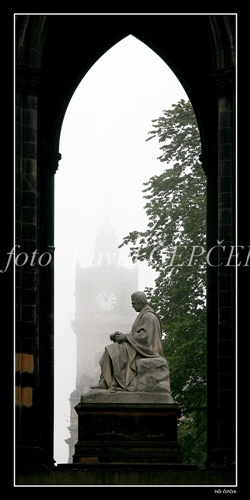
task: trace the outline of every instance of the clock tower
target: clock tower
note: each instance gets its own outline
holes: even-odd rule
[[[109,224],[105,223],[100,229],[96,241],[94,252],[87,267],[82,267],[78,262],[75,269],[75,318],[71,325],[76,336],[76,389],[70,394],[70,428],[69,426],[70,438],[65,440],[69,447],[69,463],[71,463],[74,452],[74,446],[78,439],[77,430],[78,425],[77,416],[74,408],[78,403],[82,394],[91,390],[90,386],[98,382],[101,373],[99,361],[106,345],[111,343],[109,335],[117,330],[126,333],[130,332],[132,324],[137,316],[131,305],[131,296],[138,288],[138,270],[136,265],[132,268],[123,267],[114,230]]]

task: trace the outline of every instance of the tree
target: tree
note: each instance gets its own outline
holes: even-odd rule
[[[200,149],[200,137],[195,116],[190,102],[180,100],[177,104],[173,104],[172,109],[163,111],[163,116],[152,120],[153,130],[149,132],[148,141],[158,137],[161,153],[158,159],[167,166],[163,172],[150,178],[144,185],[143,193],[146,200],[145,208],[148,218],[147,231],[133,231],[123,238],[122,246],[131,244],[129,251],[132,261],[147,261],[148,265],[156,271],[155,287],[144,289],[151,303],[162,319],[164,334],[164,354],[169,363],[172,393],[175,400],[182,408],[182,416],[179,427],[179,439],[182,447],[185,462],[201,465],[205,462],[206,422],[206,304],[205,298],[206,280],[205,242],[206,232],[206,180],[199,161]]]

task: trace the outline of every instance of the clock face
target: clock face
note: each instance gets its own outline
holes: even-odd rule
[[[100,309],[104,311],[109,311],[113,309],[116,303],[116,298],[114,294],[112,292],[108,291],[101,291],[97,296],[97,304]]]

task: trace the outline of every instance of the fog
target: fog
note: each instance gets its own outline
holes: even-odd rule
[[[76,387],[77,371],[77,352],[76,337],[72,325],[76,318],[76,304],[75,285],[76,269],[86,269],[94,265],[96,256],[96,242],[104,224],[113,232],[119,245],[124,237],[132,230],[146,230],[147,218],[144,208],[143,185],[153,175],[159,175],[165,167],[157,158],[160,154],[160,145],[156,139],[146,142],[153,120],[161,116],[164,109],[168,109],[182,98],[187,100],[187,95],[174,74],[160,57],[134,37],[129,36],[116,45],[100,58],[85,76],[71,99],[63,123],[60,142],[60,152],[62,156],[55,178],[55,390],[54,457],[57,463],[68,463],[69,449],[65,441],[70,436],[68,428],[70,424],[70,395]],[[153,286],[155,277],[153,271],[145,264],[136,265],[138,276],[138,289],[142,290],[148,286]],[[128,269],[136,269],[128,255],[128,247],[123,247],[119,253],[119,265]],[[88,352],[94,376],[99,374],[99,367],[96,355],[91,358],[92,353]],[[95,352],[103,351],[110,332],[105,331],[106,338],[100,335],[100,345],[95,346]],[[86,337],[86,353],[89,348],[88,341],[91,335],[91,328]],[[127,307],[131,308],[129,295],[123,298]],[[135,314],[131,309],[131,319],[128,313],[129,323]],[[83,373],[85,368],[83,359],[82,367]]]

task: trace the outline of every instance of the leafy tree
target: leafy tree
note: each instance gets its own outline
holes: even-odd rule
[[[152,120],[153,128],[149,133],[148,141],[158,137],[161,153],[158,159],[167,166],[163,172],[150,178],[144,185],[143,191],[146,202],[145,209],[149,220],[146,231],[132,231],[124,238],[120,246],[131,245],[129,250],[132,261],[147,261],[148,265],[156,271],[155,287],[144,289],[151,303],[162,319],[164,334],[164,354],[169,363],[172,394],[175,400],[182,408],[182,415],[179,426],[179,440],[183,450],[184,462],[204,465],[206,450],[206,320],[205,284],[206,276],[205,248],[206,222],[206,180],[199,161],[200,149],[200,138],[196,120],[190,101],[181,100],[176,104],[172,104],[172,109],[163,111],[163,116]]]

